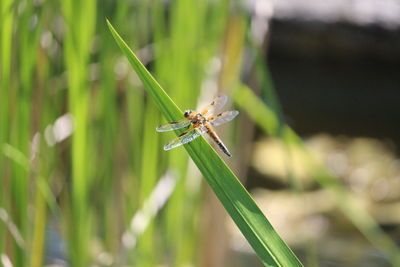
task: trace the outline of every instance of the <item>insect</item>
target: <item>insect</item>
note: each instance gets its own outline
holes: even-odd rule
[[[223,95],[213,100],[208,106],[204,108],[200,113],[192,110],[186,110],[183,114],[185,118],[181,120],[158,126],[155,131],[161,132],[170,131],[187,127],[189,128],[177,137],[173,139],[164,146],[164,150],[169,150],[192,141],[198,137],[206,133],[216,142],[219,147],[227,156],[231,157],[232,155],[213,129],[213,126],[218,126],[231,120],[236,117],[239,113],[237,110],[225,111],[215,115],[227,102],[227,96]]]

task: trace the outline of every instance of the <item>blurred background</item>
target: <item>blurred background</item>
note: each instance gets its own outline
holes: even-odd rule
[[[118,48],[106,26],[105,17],[110,21],[181,109],[201,108],[219,94],[230,96],[230,107],[241,111],[236,120],[216,130],[233,154],[231,160],[220,154],[246,187],[277,231],[306,266],[399,266],[400,220],[400,104],[400,1],[396,0],[257,0],[227,1],[164,0],[98,1],[1,0],[0,5],[0,266],[262,266],[260,261],[213,194],[182,147],[166,152],[161,148],[175,133],[155,133],[156,125],[166,123]]]

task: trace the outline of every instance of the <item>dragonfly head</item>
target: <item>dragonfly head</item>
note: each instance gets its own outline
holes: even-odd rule
[[[192,113],[194,112],[191,110],[186,110],[184,113],[184,117],[186,117],[186,118]]]

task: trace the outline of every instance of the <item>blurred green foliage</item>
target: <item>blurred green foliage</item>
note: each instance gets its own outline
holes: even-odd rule
[[[266,67],[258,55],[255,65],[263,96],[270,98],[268,106],[239,80],[244,48],[246,43],[257,56],[257,48],[248,38],[248,17],[236,1],[154,0],[117,1],[71,0],[54,1],[44,0],[1,0],[0,6],[0,264],[10,261],[15,266],[42,266],[56,259],[68,262],[71,266],[114,265],[154,266],[160,264],[175,266],[206,264],[210,262],[206,241],[201,222],[204,215],[204,189],[199,176],[182,147],[165,153],[161,146],[175,134],[157,134],[154,127],[165,122],[113,40],[105,22],[107,17],[150,70],[178,106],[184,108],[196,108],[199,99],[208,101],[221,91],[232,95],[236,104],[268,134],[280,136],[289,145],[302,146],[301,139],[284,125]],[[343,191],[321,165],[310,159],[310,164],[315,166],[315,177],[320,177],[321,186],[331,187],[341,203],[346,215],[379,248],[386,251],[394,264],[398,258],[397,249],[362,210],[349,209],[343,203]],[[149,198],[160,179],[166,176],[173,177],[172,194],[160,212],[148,216],[148,224],[136,219],[147,206]],[[249,144],[236,144],[245,129],[235,122],[230,125],[235,131],[224,131],[224,138],[235,154],[235,142],[237,150]],[[139,223],[144,227],[143,232],[134,232],[132,227]],[[238,154],[239,161],[247,160]]]

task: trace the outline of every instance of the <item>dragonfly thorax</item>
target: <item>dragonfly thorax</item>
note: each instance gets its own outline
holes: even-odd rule
[[[194,124],[195,123],[205,123],[206,120],[204,116],[200,113],[198,113],[194,111],[190,110],[186,110],[184,113],[184,116]]]

